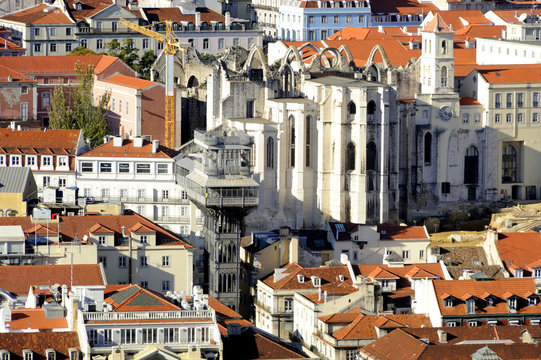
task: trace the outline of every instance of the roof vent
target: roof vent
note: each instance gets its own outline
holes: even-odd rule
[[[141,137],[135,137],[133,140],[133,146],[136,147],[142,147],[143,145],[143,138]]]
[[[297,278],[299,283],[304,283],[304,275],[301,274],[297,274]]]
[[[344,282],[345,278],[344,275],[339,275],[339,278],[340,282]]]

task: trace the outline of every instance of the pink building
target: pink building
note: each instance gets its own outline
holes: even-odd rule
[[[137,136],[149,135],[154,140],[158,140],[163,143],[165,141],[164,134],[164,84],[123,75],[116,75],[105,80],[96,80],[94,86],[94,94],[97,98],[107,92],[111,92],[110,109],[108,116],[112,134],[116,135]]]

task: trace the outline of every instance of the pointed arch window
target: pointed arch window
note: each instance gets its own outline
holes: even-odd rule
[[[504,148],[502,156],[502,182],[505,183],[518,182],[517,153],[516,148],[512,145],[508,144]]]
[[[292,114],[289,118],[290,136],[290,155],[290,160],[289,158],[290,164],[289,162],[290,167],[294,167],[295,165],[295,142],[296,138],[295,133],[295,119],[293,115]]]
[[[273,169],[274,167],[274,140],[272,137],[268,137],[266,145],[266,166],[269,168]]]
[[[441,86],[443,87],[447,87],[448,85],[448,73],[446,65],[441,68]]]
[[[366,170],[369,171],[376,171],[376,147],[375,142],[371,141],[367,143],[366,154]]]
[[[346,147],[346,159],[345,170],[347,171],[351,171],[355,170],[355,169],[356,148],[354,144],[355,143],[349,142]]]
[[[424,159],[425,165],[430,165],[432,156],[431,152],[432,146],[432,135],[429,131],[425,134],[424,141]]]
[[[465,155],[464,164],[464,184],[478,184],[478,172],[479,154],[477,148],[474,146],[470,146],[466,151]]]
[[[356,106],[354,102],[352,100],[348,105],[348,114],[351,115],[355,115],[356,113]]]
[[[443,55],[447,55],[447,50],[448,52],[447,46],[447,42],[446,40],[442,40],[441,47],[441,54]]]
[[[305,119],[305,165],[306,167],[310,167],[311,157],[311,129],[312,121],[311,116],[307,115]]]

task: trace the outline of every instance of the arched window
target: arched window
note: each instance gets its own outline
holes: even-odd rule
[[[187,85],[188,88],[190,88],[199,86],[199,83],[197,79],[193,74],[189,79]]]
[[[356,113],[356,106],[354,102],[352,100],[348,105],[348,114],[351,115],[355,115]]]
[[[373,141],[369,141],[367,145],[366,154],[366,170],[369,171],[376,171],[376,157],[377,159],[376,147],[375,143]]]
[[[432,144],[432,136],[430,132],[425,133],[424,142],[424,159],[425,165],[430,165],[432,156],[431,154]]]
[[[372,99],[367,105],[367,114],[371,115],[375,114],[376,110],[377,107],[375,102]]]
[[[447,67],[445,66],[444,65],[441,69],[441,86],[443,87],[447,87],[448,81]]]
[[[346,159],[345,168],[346,171],[350,171],[355,170],[355,158],[356,152],[355,145],[351,142],[349,142],[346,147],[346,154],[345,161]]]
[[[446,40],[442,40],[441,47],[441,53],[442,55],[446,55],[447,53],[447,42]]]
[[[517,182],[518,178],[517,169],[517,152],[514,146],[510,145],[505,146],[503,151],[502,160],[502,182],[504,183]]]
[[[311,156],[311,125],[312,121],[311,120],[311,116],[307,115],[305,119],[305,165],[306,167],[310,167],[310,163],[311,159],[310,154]]]
[[[266,147],[266,166],[271,169],[274,168],[274,141],[272,137],[268,137]]]
[[[295,119],[293,115],[289,116],[290,138],[290,166],[293,167],[295,166]]]
[[[478,184],[478,172],[479,154],[477,148],[471,145],[466,151],[464,161],[464,184]]]

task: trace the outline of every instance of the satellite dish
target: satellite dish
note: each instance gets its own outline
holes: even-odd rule
[[[518,18],[521,22],[525,22],[524,21],[528,16],[528,14],[526,13],[522,13]]]

